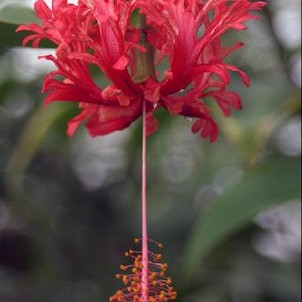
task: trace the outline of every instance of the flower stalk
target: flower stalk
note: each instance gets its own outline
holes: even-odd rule
[[[147,27],[146,20],[146,16],[140,13],[139,17],[140,43],[139,43],[144,49],[144,53],[140,50],[136,49],[134,50],[135,66],[135,70],[134,75],[132,79],[134,83],[141,83],[147,81],[150,77],[155,79],[154,61],[154,57],[152,45],[147,41],[146,33]]]

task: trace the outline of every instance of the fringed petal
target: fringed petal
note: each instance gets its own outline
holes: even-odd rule
[[[244,45],[240,41],[231,47],[222,46],[221,37],[228,29],[246,30],[245,21],[258,18],[251,12],[260,10],[266,3],[262,1],[236,0],[209,0],[205,1],[195,0],[131,0],[127,1],[121,0],[110,1],[106,0],[81,0],[76,4],[72,4],[65,0],[53,0],[51,8],[42,0],[37,0],[35,4],[35,12],[41,20],[41,24],[20,25],[16,31],[32,31],[23,41],[23,46],[31,42],[33,47],[38,47],[42,39],[50,40],[57,45],[55,55],[47,55],[42,58],[53,62],[57,70],[49,74],[45,79],[43,91],[47,93],[45,103],[56,101],[66,101],[79,102],[82,112],[70,122],[68,134],[73,133],[83,120],[87,120],[86,126],[92,135],[102,135],[127,127],[142,114],[142,101],[146,100],[149,117],[149,132],[154,132],[158,124],[152,114],[160,107],[164,107],[172,115],[192,116],[197,119],[192,128],[193,132],[200,132],[202,137],[209,137],[212,142],[216,139],[218,131],[217,125],[212,118],[209,110],[203,101],[205,97],[214,98],[226,117],[231,114],[231,109],[241,109],[241,101],[238,94],[227,90],[233,72],[238,73],[245,85],[249,86],[248,76],[237,67],[225,63],[225,58],[231,53]],[[139,52],[146,56],[151,55],[154,51],[153,70],[140,81],[135,81],[138,61],[135,53]],[[110,82],[106,87],[100,88],[91,73],[91,66],[98,68]],[[130,21],[131,15],[137,8],[145,17],[147,23],[139,28],[133,26]],[[155,65],[168,62],[165,71]]]

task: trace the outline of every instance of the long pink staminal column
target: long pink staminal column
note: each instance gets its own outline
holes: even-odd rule
[[[147,140],[147,130],[146,103],[143,99],[143,112],[142,119],[143,123],[142,132],[142,190],[141,194],[142,210],[142,262],[143,266],[142,271],[142,278],[141,282],[142,290],[142,297],[143,301],[148,301],[148,276],[149,272],[148,263],[149,262],[148,255],[148,242],[147,209],[147,193],[146,166],[146,162]]]
[[[142,121],[142,142],[141,165],[141,217],[142,235],[141,239],[136,239],[135,243],[141,243],[141,251],[131,250],[125,253],[126,257],[134,259],[134,265],[121,265],[121,270],[124,271],[130,270],[131,274],[117,274],[116,277],[121,280],[127,286],[122,290],[117,291],[115,295],[111,297],[109,301],[151,302],[175,300],[177,295],[172,285],[172,279],[165,276],[168,265],[165,263],[159,263],[163,255],[154,253],[149,250],[149,242],[158,248],[162,248],[162,244],[148,238],[147,204],[147,138],[150,128],[150,118],[149,111],[147,107],[147,101],[144,96],[140,97]],[[154,51],[152,47],[147,41],[146,32],[146,17],[140,14],[139,21],[139,25],[141,30],[140,42],[146,49],[145,53],[135,52],[135,69],[132,79],[135,83],[144,83],[150,77],[156,79],[153,59]]]

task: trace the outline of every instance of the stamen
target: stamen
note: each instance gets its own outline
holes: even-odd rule
[[[122,273],[116,275],[116,278],[121,280],[126,287],[122,290],[118,290],[108,301],[113,302],[158,302],[171,301],[176,299],[177,295],[175,290],[172,286],[172,279],[166,276],[166,272],[168,267],[167,263],[159,263],[162,257],[162,253],[155,253],[148,250],[148,300],[145,301],[143,296],[142,271],[143,267],[142,258],[142,252],[130,249],[125,255],[128,258],[133,262],[133,264],[121,265],[120,268]],[[153,240],[148,239],[148,242],[154,244],[156,247],[161,249],[163,245]],[[135,239],[134,242],[140,245],[141,239]]]

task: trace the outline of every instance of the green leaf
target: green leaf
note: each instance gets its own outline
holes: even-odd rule
[[[15,32],[18,26],[18,25],[14,24],[2,23],[0,20],[0,47],[21,47],[23,39],[30,33],[25,31],[19,32]],[[39,48],[54,48],[55,46],[53,43],[47,40],[42,40],[39,46]]]
[[[0,21],[0,46],[3,47],[12,47],[21,46],[23,40],[26,35],[26,33],[24,32],[16,33],[15,31],[17,27],[17,25],[13,24],[4,23]]]
[[[27,35],[26,32],[15,32],[17,28],[20,24],[24,24],[33,22],[37,22],[38,20],[33,11],[27,7],[22,6],[14,4],[14,5],[10,4],[12,5],[0,6],[0,46],[5,47],[12,47],[21,46],[24,38]]]
[[[198,218],[194,227],[186,249],[183,268],[186,276],[194,274],[200,265],[204,257],[225,241],[231,235],[251,222],[259,212],[270,207],[299,198],[300,194],[300,160],[293,158],[289,158],[278,156],[268,159],[261,165],[248,172],[239,183],[234,186],[222,195],[218,197],[211,207]]]
[[[30,33],[25,31],[20,32],[16,32],[17,27],[21,24],[38,23],[40,21],[36,16],[33,10],[27,7],[14,4],[10,4],[12,5],[0,6],[0,47],[17,47],[22,45],[23,39]],[[54,44],[48,41],[42,41],[39,47],[49,48],[53,48]]]
[[[11,4],[9,5],[4,5],[2,8],[0,5],[0,24],[2,28],[2,23],[15,24],[24,24],[35,23],[39,23],[39,20],[32,9],[28,8],[28,7],[16,4]]]

